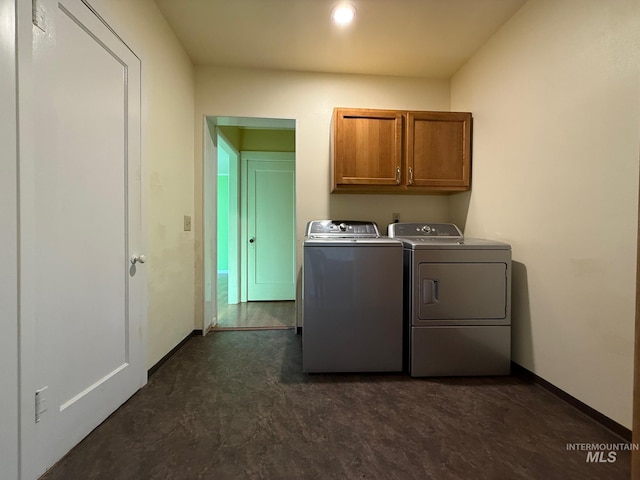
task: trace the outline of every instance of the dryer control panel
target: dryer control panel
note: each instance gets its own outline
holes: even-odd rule
[[[375,222],[365,221],[331,220],[317,220],[308,222],[306,232],[306,236],[310,238],[376,238],[380,236],[379,231]]]
[[[388,226],[390,237],[430,237],[463,240],[463,234],[455,224],[447,223],[395,223]]]

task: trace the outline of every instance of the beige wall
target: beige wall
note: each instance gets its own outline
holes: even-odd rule
[[[451,110],[468,110],[474,113],[473,193],[451,196],[451,218],[466,226],[465,234],[509,241],[513,246],[514,269],[513,360],[626,427],[631,427],[638,171],[640,127],[640,3],[635,0],[535,0],[527,3],[452,79]]]
[[[196,125],[202,124],[205,115],[296,119],[296,220],[297,224],[298,266],[301,260],[301,246],[306,222],[312,219],[335,217],[371,219],[386,227],[393,212],[400,212],[402,221],[427,217],[435,221],[447,220],[448,201],[446,196],[388,196],[330,195],[329,160],[329,136],[332,111],[336,106],[399,109],[449,110],[449,81],[357,75],[320,74],[259,70],[229,69],[197,66],[196,71]],[[202,128],[196,128],[195,174],[196,178],[195,199],[202,199]],[[203,273],[201,268],[196,272],[196,325],[202,323],[202,309]],[[196,239],[202,237],[202,203],[196,202]],[[202,248],[197,244],[196,265],[202,265]]]
[[[146,201],[148,290],[147,366],[151,367],[194,329],[194,232],[183,232],[183,215],[193,215],[194,201],[193,197],[194,75],[193,65],[152,0],[105,0],[97,5],[106,10],[108,19],[142,60],[143,106],[143,158],[145,170],[143,189]],[[202,132],[202,125],[198,125],[198,131]]]

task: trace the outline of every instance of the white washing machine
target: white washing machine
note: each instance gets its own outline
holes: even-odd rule
[[[455,224],[407,223],[389,224],[389,236],[401,240],[403,244],[404,284],[405,360],[411,376],[506,375],[510,373],[511,349],[511,246],[505,243],[464,237]]]
[[[400,241],[381,236],[374,222],[319,220],[308,222],[304,246],[303,281],[303,322],[302,329],[303,371],[311,373],[330,372],[402,372],[403,298],[403,247]]]

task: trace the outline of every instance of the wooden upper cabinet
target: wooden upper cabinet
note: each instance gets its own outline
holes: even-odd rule
[[[470,150],[471,114],[454,112],[407,112],[407,143],[407,184],[409,189],[424,187],[440,188],[454,191],[467,190],[470,185]]]
[[[332,193],[451,193],[470,189],[471,147],[471,113],[379,110],[335,108],[333,117],[332,174]]]
[[[401,112],[392,111],[336,108],[334,112],[333,149],[333,190],[348,186],[396,186],[400,184],[402,173],[403,116]]]

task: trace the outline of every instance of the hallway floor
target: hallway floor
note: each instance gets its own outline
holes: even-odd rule
[[[618,443],[622,440],[538,385],[517,377],[413,379],[404,374],[338,374],[306,375],[301,372],[301,337],[288,330],[266,331],[218,331],[204,337],[193,337],[149,379],[149,383],[95,430],[42,478],[47,480],[234,479],[431,479],[436,480],[501,479],[628,479],[630,475],[630,452],[618,452],[615,463],[586,463],[586,451],[567,451],[567,443]]]
[[[217,303],[218,307],[217,318],[217,325],[211,330],[243,330],[266,329],[290,329],[295,327],[296,317],[296,307],[294,301],[257,301],[228,304],[228,278],[226,274],[218,273],[217,280]]]

